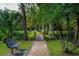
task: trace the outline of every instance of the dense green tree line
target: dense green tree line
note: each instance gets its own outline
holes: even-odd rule
[[[12,37],[14,32],[14,31],[18,30],[16,31],[24,31],[24,34],[23,39],[25,40],[29,40],[28,35],[28,31],[35,31],[34,34],[35,35],[36,35],[36,31],[41,31],[43,30],[45,35],[47,35],[48,33],[48,36],[50,31],[52,34],[51,36],[53,40],[56,34],[59,40],[60,38],[60,41],[62,45],[62,46],[66,51],[70,48],[68,47],[69,45],[69,41],[75,42],[75,43],[77,42],[79,38],[78,39],[79,35],[79,4],[75,4],[71,3],[70,4],[66,3],[67,4],[63,3],[53,3],[49,4],[48,2],[47,4],[41,3],[43,4],[39,3],[38,4],[34,3],[20,3],[19,6],[19,10],[22,12],[17,11],[13,11],[8,9],[2,10],[0,10],[0,34],[1,32],[0,38],[3,39],[7,37]],[[63,33],[65,32],[67,36],[65,37],[67,38],[63,39],[63,35],[64,37]],[[74,37],[71,37],[75,39],[70,40],[70,37],[72,36]]]

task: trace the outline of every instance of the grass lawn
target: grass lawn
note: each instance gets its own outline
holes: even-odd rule
[[[52,41],[47,41],[47,43],[50,53],[50,55],[57,56],[64,55],[64,53],[62,47],[62,46],[59,40],[50,40]]]
[[[7,47],[1,40],[0,43],[0,56],[5,56],[6,54],[6,56],[10,53],[11,53],[10,49],[8,48]],[[30,48],[32,44],[31,43],[33,42],[29,41],[17,41],[21,43],[21,44],[19,48],[29,50],[29,48]]]
[[[71,54],[64,53],[63,48],[62,50],[62,46],[59,40],[50,40],[52,41],[47,41],[47,43],[50,53],[51,56],[57,56],[70,55],[79,55],[79,47],[71,52],[73,53]],[[73,43],[69,43],[70,47],[69,45],[69,49],[73,49],[75,45]]]

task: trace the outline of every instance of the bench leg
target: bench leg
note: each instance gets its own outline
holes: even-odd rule
[[[18,47],[14,48],[17,50],[18,50]]]
[[[13,49],[11,49],[11,54],[15,54],[13,52]]]

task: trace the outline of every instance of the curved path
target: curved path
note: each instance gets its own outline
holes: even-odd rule
[[[45,41],[33,41],[33,44],[31,50],[29,52],[28,56],[49,56],[49,51],[47,47],[47,45]]]

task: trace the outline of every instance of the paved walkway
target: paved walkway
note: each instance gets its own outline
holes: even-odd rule
[[[33,44],[31,50],[29,52],[28,56],[49,56],[49,51],[47,47],[47,45],[45,41],[33,41]]]

